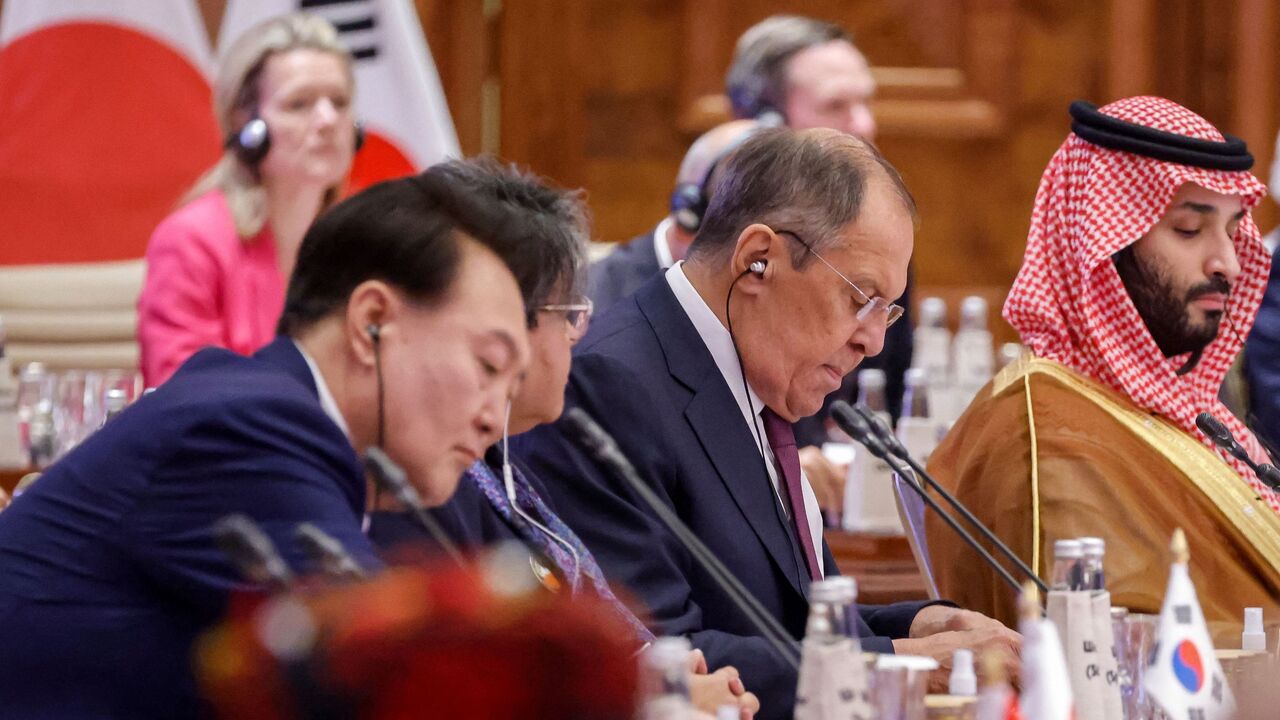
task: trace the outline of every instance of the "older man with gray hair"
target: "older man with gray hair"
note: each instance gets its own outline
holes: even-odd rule
[[[795,639],[803,638],[810,582],[838,572],[823,537],[816,498],[801,468],[790,423],[820,410],[824,400],[864,358],[880,352],[886,330],[902,313],[889,299],[902,294],[914,237],[914,202],[895,169],[870,145],[839,131],[773,128],[756,132],[725,160],[722,179],[687,256],[606,313],[577,346],[566,402],[596,416],[655,491]],[[689,636],[713,665],[733,664],[761,701],[760,718],[790,717],[797,676],[742,611],[629,487],[577,447],[571,429],[557,422],[513,440],[517,453],[543,479],[558,511],[589,546],[610,580],[628,587],[647,603],[660,633]],[[1000,651],[1011,663],[1020,638],[996,622],[945,604],[919,602],[859,607],[858,629],[867,650],[932,655],[948,667],[953,649],[978,646]]]

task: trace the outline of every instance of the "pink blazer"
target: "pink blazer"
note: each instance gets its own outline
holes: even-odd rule
[[[274,236],[267,228],[245,243],[238,237],[223,193],[215,190],[188,203],[163,220],[152,235],[146,254],[147,268],[145,282],[138,303],[138,336],[143,376],[148,388],[160,385],[193,353],[205,346],[220,346],[248,356],[275,337],[275,327],[283,309],[285,282],[279,271]]]

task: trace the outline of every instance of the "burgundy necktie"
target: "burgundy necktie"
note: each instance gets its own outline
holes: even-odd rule
[[[765,406],[761,413],[768,442],[781,469],[783,483],[791,508],[791,517],[795,532],[804,550],[806,560],[812,580],[820,580],[823,576],[819,567],[805,505],[803,494],[800,462],[792,425]]]

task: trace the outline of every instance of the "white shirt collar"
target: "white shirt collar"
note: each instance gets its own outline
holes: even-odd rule
[[[319,401],[324,412],[342,431],[351,440],[351,434],[347,424],[318,367],[312,358],[295,339],[294,345],[305,361],[310,371],[318,393]]]
[[[668,235],[673,223],[673,218],[669,215],[659,223],[654,232],[654,244],[655,252],[660,269],[668,269],[675,263],[668,240]]]
[[[759,426],[753,415],[758,416],[764,406],[757,394],[749,385],[744,383],[742,370],[732,338],[727,329],[692,285],[682,269],[683,261],[675,263],[664,275],[673,293],[711,354],[715,363],[737,402],[744,419],[758,442],[767,442],[758,435]]]

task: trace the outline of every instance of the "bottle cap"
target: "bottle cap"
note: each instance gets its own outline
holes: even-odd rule
[[[46,374],[46,367],[44,363],[40,362],[27,362],[22,368],[20,372],[20,378],[24,379],[29,378],[37,378]]]
[[[904,375],[904,386],[908,388],[916,388],[923,387],[928,385],[928,374],[926,369],[922,367],[911,368],[906,371]]]
[[[1021,344],[1013,342],[1008,342],[1001,345],[999,351],[999,359],[1001,367],[1005,366],[1019,359],[1024,352],[1024,348]]]
[[[919,316],[919,326],[924,327],[931,327],[946,328],[946,303],[942,298],[936,297],[926,297],[921,302]]]
[[[1102,538],[1092,537],[1081,537],[1079,540],[1082,546],[1082,550],[1085,557],[1102,558],[1105,553],[1105,542]]]
[[[1262,607],[1246,607],[1244,611],[1244,629],[1242,633],[1242,650],[1251,651],[1266,651],[1265,633],[1263,627]]]
[[[834,576],[824,581],[833,584],[839,593],[839,602],[844,602],[851,603],[857,600],[857,584],[855,578],[848,576]]]
[[[1080,540],[1068,539],[1058,540],[1054,543],[1054,558],[1073,559],[1083,557],[1083,548]]]
[[[949,681],[949,694],[955,696],[974,696],[977,692],[977,685],[972,650],[962,648],[954,651],[952,668]]]
[[[979,296],[967,296],[962,302],[960,309],[960,329],[986,330],[988,305],[986,300]]]
[[[873,368],[859,370],[857,377],[859,386],[864,389],[869,389],[876,388],[883,389],[887,383],[887,378],[884,370]]]
[[[845,596],[847,589],[842,587],[839,576],[813,582],[810,586],[810,594],[811,602],[822,603],[838,603],[846,601]]]

